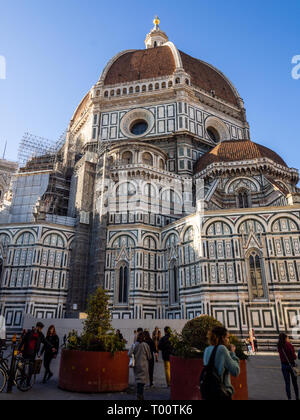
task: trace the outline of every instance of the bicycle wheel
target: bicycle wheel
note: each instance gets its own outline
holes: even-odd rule
[[[32,389],[35,380],[34,379],[34,375],[30,373],[32,372],[31,366],[29,362],[18,362],[17,365],[16,373],[15,378],[15,383],[18,389],[22,392],[26,392]]]
[[[0,370],[0,394],[4,390],[7,383],[8,377],[6,372],[1,367]]]

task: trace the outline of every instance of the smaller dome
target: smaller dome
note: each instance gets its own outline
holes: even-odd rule
[[[250,140],[233,140],[229,141],[224,141],[219,144],[209,152],[198,159],[195,168],[195,173],[198,173],[204,170],[205,168],[214,163],[243,161],[256,159],[267,158],[271,160],[275,163],[285,167],[287,167],[287,165],[279,155],[270,149],[264,146],[255,143]]]

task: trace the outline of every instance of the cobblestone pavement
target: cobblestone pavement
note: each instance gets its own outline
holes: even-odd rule
[[[258,355],[250,358],[248,362],[248,378],[249,400],[286,400],[284,383],[281,371],[280,363],[277,355]],[[112,400],[116,401],[127,400],[135,400],[135,394],[134,379],[131,371],[130,380],[130,386],[128,391],[124,393],[112,394],[102,394],[98,395],[90,394],[78,394],[63,391],[57,388],[57,382],[59,366],[59,360],[55,360],[53,364],[54,377],[45,385],[41,384],[41,377],[37,377],[37,382],[32,390],[27,393],[22,393],[15,389],[12,394],[0,393],[0,400]],[[145,390],[145,400],[170,400],[170,391],[165,387],[164,367],[161,361],[155,365],[155,388]]]

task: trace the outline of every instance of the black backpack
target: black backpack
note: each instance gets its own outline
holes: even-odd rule
[[[202,396],[202,400],[213,401],[220,401],[231,400],[231,395],[226,388],[221,377],[219,375],[215,366],[215,359],[218,346],[216,346],[213,351],[207,366],[205,366],[201,374],[200,381],[200,389]]]

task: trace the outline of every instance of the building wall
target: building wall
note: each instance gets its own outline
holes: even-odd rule
[[[74,233],[73,228],[48,224],[41,224],[13,225],[0,228],[0,258],[3,262],[1,275],[0,314],[5,317],[8,331],[20,330],[23,325],[23,314],[30,314],[37,317],[44,318],[64,317],[69,279],[70,258]]]
[[[233,332],[240,335],[246,335],[250,328],[254,328],[257,335],[275,338],[279,331],[292,331],[295,321],[295,316],[300,316],[300,218],[299,207],[261,208],[259,214],[251,209],[205,213],[201,237],[199,239],[193,215],[163,228],[152,227],[144,225],[127,228],[123,224],[118,230],[116,225],[109,228],[106,261],[105,287],[110,293],[114,318],[159,319],[191,319],[204,313],[214,316]],[[261,265],[262,287],[259,291],[263,296],[257,296],[253,289],[249,259],[252,252],[256,252]],[[119,304],[118,299],[120,268],[123,264],[128,265],[129,275],[129,298],[127,304]],[[178,272],[178,299],[173,299],[172,268],[176,265]]]

